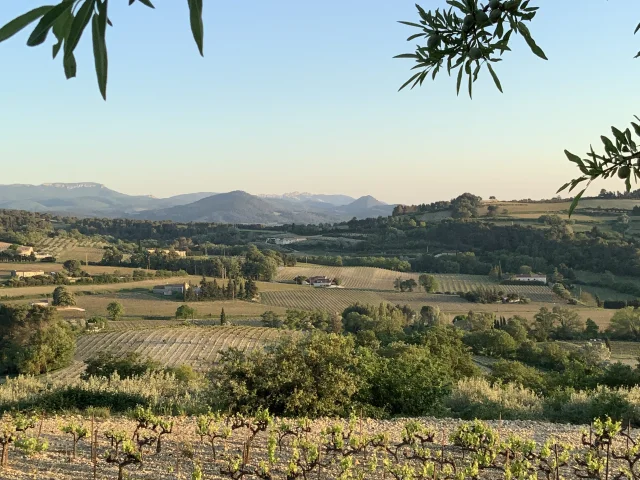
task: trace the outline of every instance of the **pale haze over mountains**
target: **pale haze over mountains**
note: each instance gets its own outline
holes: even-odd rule
[[[170,220],[178,222],[258,223],[269,224],[294,223],[320,223],[347,220],[354,217],[363,218],[390,215],[394,206],[380,201],[370,196],[364,196],[357,199],[346,195],[329,195],[294,192],[278,195],[274,194],[252,195],[243,191],[234,191],[225,193],[203,192],[183,194],[165,198],[129,195],[118,192],[98,183],[87,182],[83,183],[53,183],[38,185],[15,184],[11,185],[0,185],[0,208],[25,210],[77,216],[119,217],[154,220]]]

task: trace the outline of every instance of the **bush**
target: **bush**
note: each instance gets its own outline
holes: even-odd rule
[[[492,371],[490,376],[491,382],[498,382],[503,384],[510,383],[516,384],[537,392],[543,391],[545,384],[545,380],[543,375],[538,369],[523,364],[517,361],[500,360],[491,366]]]
[[[498,383],[492,386],[487,380],[478,378],[461,379],[455,386],[452,392],[444,401],[452,416],[464,419],[524,419],[539,420],[543,418],[543,403],[540,397],[532,391],[523,387],[511,384],[502,385]]]
[[[122,378],[129,378],[161,370],[160,364],[148,358],[144,358],[140,354],[133,352],[127,352],[123,357],[118,357],[109,352],[101,352],[96,356],[85,361],[86,365],[86,369],[83,375],[84,380],[92,376],[101,377],[109,377],[116,373]]]

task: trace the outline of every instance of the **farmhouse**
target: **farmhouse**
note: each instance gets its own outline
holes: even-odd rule
[[[174,284],[160,285],[153,287],[152,292],[155,294],[169,296],[173,295],[177,293],[180,294],[184,294],[190,287],[188,283],[182,284]]]
[[[176,255],[181,258],[186,258],[187,254],[186,251],[177,250],[161,249],[147,249],[148,252],[152,254],[154,253],[158,253],[168,255],[172,253]]]
[[[540,274],[533,274],[529,275],[514,275],[511,280],[522,282],[547,283],[547,279],[546,275]]]
[[[7,250],[12,244],[4,242],[0,242],[0,252]]]
[[[16,248],[16,252],[20,255],[24,256],[28,256],[35,253],[33,247],[27,246],[20,246]]]
[[[11,271],[11,275],[12,277],[23,278],[29,278],[37,276],[44,276],[45,272],[41,270],[13,270]]]
[[[314,276],[309,278],[308,278],[307,282],[312,286],[317,287],[328,287],[332,285],[334,280],[330,278],[325,276]]]

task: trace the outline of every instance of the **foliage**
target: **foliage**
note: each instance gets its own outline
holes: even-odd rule
[[[491,329],[490,330],[478,331],[468,333],[463,338],[464,343],[472,348],[475,353],[495,357],[509,357],[514,353],[517,347],[516,341],[506,331]]]
[[[108,60],[106,38],[107,26],[113,26],[108,17],[108,0],[61,0],[58,4],[38,7],[14,19],[0,29],[0,42],[11,37],[34,22],[38,21],[27,41],[27,46],[32,47],[44,44],[51,30],[58,41],[53,46],[54,59],[62,49],[64,73],[67,79],[75,77],[77,67],[74,53],[88,24],[91,23],[93,44],[93,54],[100,93],[105,100],[107,95]],[[203,45],[202,0],[189,0],[191,27],[193,35],[201,55],[203,55]],[[140,0],[140,3],[151,8],[155,8],[150,0]],[[135,0],[130,0],[129,5],[133,4]]]
[[[122,304],[117,301],[113,301],[115,302],[110,302],[107,306],[107,310],[110,321],[116,321],[120,319],[124,314],[124,308]]]
[[[429,293],[433,293],[437,291],[439,287],[439,285],[436,278],[432,275],[421,274],[419,277],[419,282],[418,282],[425,292]]]
[[[117,356],[109,352],[102,351],[95,356],[85,361],[86,367],[83,378],[87,379],[92,376],[106,378],[111,377],[115,372],[122,378],[130,378],[161,370],[160,364],[135,352],[129,352],[121,356]]]
[[[640,338],[640,311],[631,307],[628,307],[616,312],[611,319],[607,332],[609,334],[614,338],[638,341]]]
[[[53,294],[53,305],[56,306],[66,307],[71,306],[75,306],[76,304],[75,298],[72,292],[71,292],[64,287],[60,286],[54,289]]]
[[[69,324],[59,319],[54,308],[48,307],[22,305],[14,306],[0,304],[0,373],[40,374],[48,372],[69,365],[75,352],[75,336]]]

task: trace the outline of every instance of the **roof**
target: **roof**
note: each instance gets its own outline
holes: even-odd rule
[[[11,243],[1,242],[0,243],[0,251],[8,249],[12,244]]]
[[[314,281],[323,281],[321,280],[327,281],[331,281],[332,279],[326,276],[314,276],[308,278],[308,282],[311,283]]]
[[[166,285],[158,285],[153,287],[153,289],[159,289],[178,288],[184,288],[185,286],[185,284],[168,284]]]

